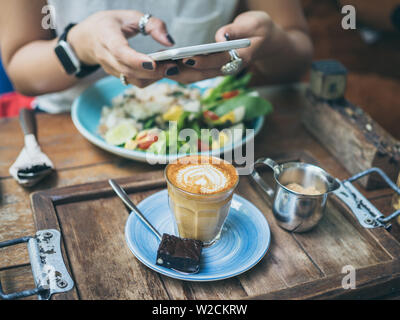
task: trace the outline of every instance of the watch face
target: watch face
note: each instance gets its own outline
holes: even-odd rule
[[[62,45],[58,45],[55,49],[55,52],[63,66],[67,74],[74,74],[77,70],[77,69],[71,60],[66,51]]]

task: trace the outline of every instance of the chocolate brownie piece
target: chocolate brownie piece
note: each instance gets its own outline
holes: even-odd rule
[[[157,259],[156,264],[165,267],[177,270],[182,272],[189,273],[195,273],[199,272],[200,266],[200,261],[203,243],[200,240],[184,239],[167,234],[163,234],[162,240],[159,246],[157,253]]]

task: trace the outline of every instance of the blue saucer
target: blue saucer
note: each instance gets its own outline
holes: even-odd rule
[[[128,246],[134,255],[144,264],[151,269],[169,277],[190,281],[213,281],[225,279],[236,276],[254,267],[265,255],[269,247],[271,238],[269,225],[263,214],[250,202],[235,194],[233,198],[230,212],[221,235],[221,239],[212,246],[203,250],[199,274],[185,275],[155,264],[159,242],[155,235],[141,221],[135,214],[130,214],[125,227],[125,235]],[[163,190],[147,198],[137,206],[160,233],[174,234],[172,215],[169,208],[167,190]]]

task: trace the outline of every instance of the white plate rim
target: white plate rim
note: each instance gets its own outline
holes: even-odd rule
[[[128,150],[117,146],[113,146],[107,143],[102,139],[94,135],[89,131],[80,123],[78,115],[79,102],[82,96],[78,96],[73,102],[71,110],[71,117],[74,125],[84,138],[85,138],[90,142],[100,148],[113,154],[126,158],[142,162],[146,162],[164,164],[175,160],[180,157],[184,156],[183,154],[169,155],[158,155],[142,151]],[[254,133],[233,144],[228,147],[200,153],[195,153],[198,155],[207,155],[218,156],[223,153],[232,151],[248,143],[256,137],[264,126],[265,118],[262,116],[255,119],[259,122],[259,125],[255,128]],[[107,77],[98,81],[93,85],[99,84],[102,82],[110,81],[111,77]],[[82,95],[94,86],[92,85],[83,92]]]
[[[269,252],[271,243],[271,230],[267,219],[255,205],[246,199],[234,193],[234,198],[249,206],[259,214],[266,226],[265,231],[268,240],[264,246],[263,253],[255,260],[244,268],[236,272],[226,274],[218,277],[210,278],[206,275],[202,277],[201,275],[181,275],[178,273],[168,269],[157,266],[153,263],[146,261],[136,249],[133,245],[129,238],[129,228],[132,222],[135,213],[130,214],[125,225],[125,239],[128,246],[133,255],[148,268],[156,272],[169,277],[180,280],[192,282],[207,282],[220,281],[238,276],[248,271],[257,265],[266,255]],[[166,190],[162,190],[148,197],[138,204],[138,207],[146,201],[151,201],[151,197],[163,196],[161,194],[169,192]],[[142,228],[146,228],[144,224]]]

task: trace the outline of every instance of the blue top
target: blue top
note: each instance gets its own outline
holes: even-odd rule
[[[14,91],[11,83],[5,71],[1,62],[1,57],[0,59],[0,94],[6,93]]]

